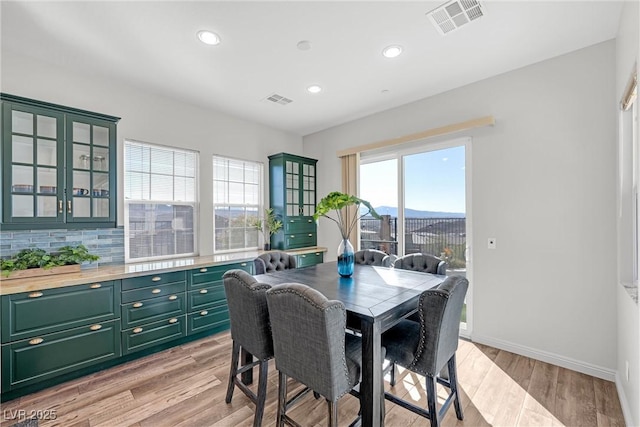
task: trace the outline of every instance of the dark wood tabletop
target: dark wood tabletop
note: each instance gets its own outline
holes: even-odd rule
[[[382,382],[381,334],[400,320],[416,311],[420,293],[438,285],[444,280],[445,276],[377,266],[356,265],[352,278],[343,278],[338,275],[336,262],[327,262],[308,267],[281,271],[255,276],[258,281],[272,285],[287,283],[301,283],[316,289],[329,299],[341,301],[346,306],[349,326],[358,328],[362,333],[362,377],[361,388],[362,422],[363,426],[374,426],[383,425],[381,418],[381,395],[383,391]]]

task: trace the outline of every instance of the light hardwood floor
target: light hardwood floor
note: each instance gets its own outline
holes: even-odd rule
[[[55,412],[56,420],[40,420],[40,426],[141,426],[252,426],[254,406],[240,391],[236,390],[232,403],[228,405],[224,403],[230,358],[231,340],[227,332],[143,358],[26,396],[2,404],[0,427],[7,427],[18,421],[7,419],[18,410]],[[507,352],[461,340],[457,355],[459,375],[465,419],[458,422],[451,407],[443,422],[443,426],[625,426],[616,390],[613,383]],[[291,413],[303,426],[326,426],[326,404],[308,395]],[[425,405],[424,378],[404,370],[398,377],[395,393]],[[386,401],[386,426],[428,425],[428,421]],[[275,426],[277,386],[277,372],[271,364],[264,426]],[[357,399],[347,395],[339,403],[339,425],[346,425],[356,416],[358,409]]]

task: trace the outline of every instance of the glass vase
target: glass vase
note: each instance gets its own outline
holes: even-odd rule
[[[347,239],[343,239],[338,247],[337,254],[337,262],[338,272],[341,277],[351,277],[354,271],[355,258],[354,257],[354,249],[349,240]]]

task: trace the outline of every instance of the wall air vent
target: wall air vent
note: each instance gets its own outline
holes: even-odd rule
[[[485,15],[484,7],[476,0],[452,0],[427,13],[427,15],[438,30],[443,35],[456,30],[462,26]]]
[[[294,101],[290,99],[280,95],[273,93],[265,98],[266,101],[272,102],[281,105],[286,105]]]

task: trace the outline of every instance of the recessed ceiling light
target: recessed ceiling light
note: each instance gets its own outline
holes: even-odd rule
[[[302,40],[297,43],[297,47],[298,49],[303,51],[310,50],[312,47],[312,45],[310,41],[306,40]]]
[[[393,45],[387,47],[383,49],[382,54],[387,58],[394,58],[398,56],[402,53],[403,49],[401,46],[397,45]]]
[[[200,41],[206,44],[211,45],[216,45],[220,43],[220,37],[216,34],[210,31],[204,30],[197,32],[197,36]]]
[[[323,90],[322,89],[320,86],[316,85],[312,85],[308,87],[307,86],[307,91],[314,94],[319,93]]]

